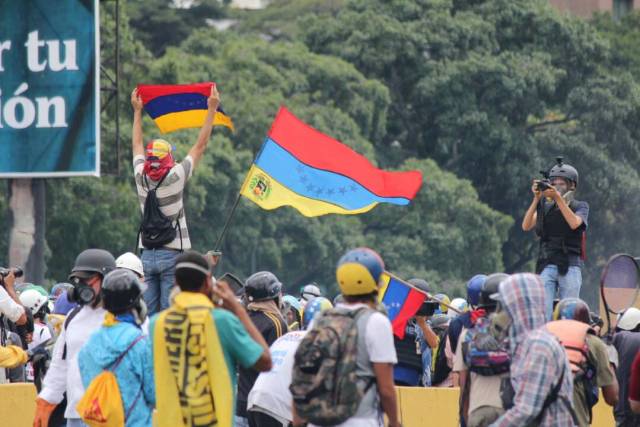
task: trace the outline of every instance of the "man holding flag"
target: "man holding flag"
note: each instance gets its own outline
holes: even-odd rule
[[[207,101],[207,113],[196,142],[182,162],[176,163],[173,157],[173,148],[167,141],[160,139],[151,140],[145,149],[143,145],[142,111],[151,101],[143,102],[147,94],[141,93],[136,89],[132,92],[131,101],[134,110],[132,138],[133,163],[136,186],[143,217],[141,226],[139,247],[143,250],[141,257],[147,289],[144,296],[150,315],[169,307],[169,292],[174,283],[175,269],[175,261],[180,252],[191,248],[183,202],[183,193],[187,180],[192,176],[193,170],[203,155],[208,143],[220,101],[220,97],[214,83]],[[173,95],[157,96],[154,100],[166,98]],[[146,197],[151,193],[153,197]]]

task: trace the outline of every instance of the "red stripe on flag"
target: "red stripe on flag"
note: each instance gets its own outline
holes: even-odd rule
[[[419,171],[393,172],[386,171],[376,168],[366,158],[340,142],[322,133],[301,121],[284,107],[281,107],[269,133],[269,137],[299,160],[309,166],[340,174],[353,179],[373,193],[382,197],[403,197],[410,200],[415,197],[422,183],[422,175]]]
[[[409,319],[415,316],[425,299],[425,295],[424,294],[413,289],[411,289],[400,311],[392,323],[393,330],[394,334],[400,339],[403,339],[405,335],[406,325]]]
[[[211,93],[211,89],[215,83],[211,82],[207,82],[205,83],[184,84],[176,85],[148,85],[140,84],[137,86],[138,92],[144,104],[158,97],[169,95],[187,93],[197,93],[209,97]]]

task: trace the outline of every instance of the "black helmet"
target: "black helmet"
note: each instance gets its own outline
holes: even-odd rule
[[[489,297],[494,294],[498,292],[500,283],[509,277],[506,273],[493,273],[487,277],[482,287],[480,294],[478,307],[483,308],[488,308],[492,309],[496,307],[497,302]]]
[[[568,164],[563,163],[562,157],[557,157],[557,163],[549,172],[549,179],[558,178],[563,178],[570,181],[574,182],[576,186],[578,185],[579,175],[577,170],[572,166]]]
[[[430,292],[430,286],[426,280],[418,278],[413,278],[408,280],[408,283],[421,290],[428,293]]]
[[[88,278],[89,275],[98,274],[102,275],[103,277],[108,273],[116,268],[115,259],[111,253],[102,249],[86,249],[77,256],[71,275],[69,277],[75,277]]]
[[[142,294],[141,287],[138,278],[132,271],[125,269],[116,269],[106,275],[103,281],[101,290],[104,308],[111,313],[117,314],[126,312],[134,308],[140,299]]]
[[[250,302],[263,301],[277,298],[281,292],[282,284],[274,274],[266,271],[263,271],[252,274],[246,281],[245,288],[246,299]]]

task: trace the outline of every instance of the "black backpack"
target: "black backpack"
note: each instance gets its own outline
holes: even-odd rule
[[[440,337],[435,357],[435,363],[434,368],[432,374],[432,385],[436,386],[437,385],[445,381],[448,377],[452,369],[448,366],[445,349],[446,345],[447,337],[447,330],[442,332],[438,333],[439,339]]]
[[[179,221],[182,211],[179,212],[175,224],[161,211],[156,192],[168,174],[167,172],[160,180],[154,189],[150,189],[146,175],[143,175],[144,182],[148,190],[138,235],[141,240],[143,247],[147,249],[153,249],[160,248],[171,242],[175,239],[178,232],[180,232],[181,250],[182,248],[182,238],[181,231],[179,227]]]

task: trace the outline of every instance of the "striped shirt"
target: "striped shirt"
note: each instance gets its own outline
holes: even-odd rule
[[[187,156],[183,161],[174,165],[156,192],[161,212],[175,223],[179,219],[180,231],[177,230],[176,237],[172,242],[164,246],[165,248],[186,250],[191,248],[191,244],[188,232],[186,218],[184,211],[183,196],[185,186],[188,179],[192,176],[193,160],[191,156]],[[135,180],[141,211],[144,211],[144,206],[148,192],[147,183],[150,189],[157,187],[157,181],[154,181],[147,177],[146,181],[143,176],[143,172],[145,159],[143,155],[134,156],[133,163]],[[141,240],[138,247],[143,248]],[[182,245],[179,238],[182,237]]]

